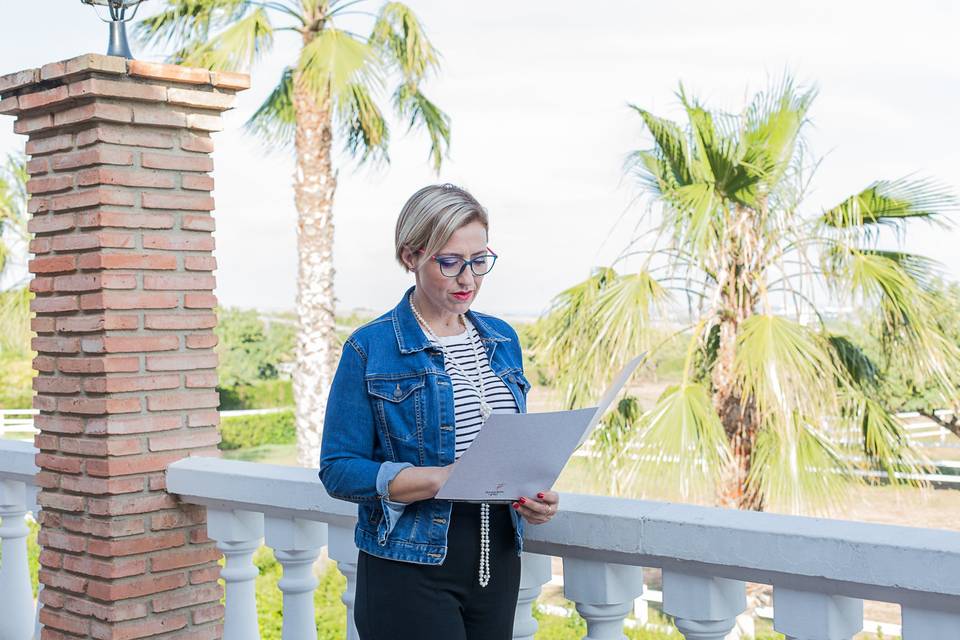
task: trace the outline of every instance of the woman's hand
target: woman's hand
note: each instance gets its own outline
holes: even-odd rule
[[[389,484],[389,494],[392,501],[404,503],[409,503],[433,498],[446,481],[453,468],[453,464],[440,467],[409,467],[400,471]]]
[[[531,524],[542,524],[549,521],[558,511],[559,495],[555,492],[551,491],[539,492],[535,498],[521,497],[512,505],[524,519],[527,522]]]

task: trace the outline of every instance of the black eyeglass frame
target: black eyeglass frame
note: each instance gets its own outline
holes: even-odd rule
[[[488,246],[486,249],[489,253],[485,254],[469,259],[465,259],[461,256],[446,256],[434,255],[430,256],[431,260],[437,262],[439,266],[441,274],[446,277],[455,278],[460,276],[469,264],[472,274],[476,277],[481,277],[490,273],[494,266],[498,257]],[[441,257],[445,257],[449,259],[458,259],[461,263],[460,268],[455,274],[451,275],[444,272],[444,267],[441,261]],[[492,259],[488,269],[482,273],[476,273],[475,264],[484,259]],[[421,253],[423,250],[419,250],[415,253]]]

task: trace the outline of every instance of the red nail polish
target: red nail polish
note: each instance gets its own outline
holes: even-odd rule
[[[519,505],[520,506],[517,502],[514,502],[512,505],[514,509],[519,509]]]
[[[519,499],[519,503],[521,504],[525,504],[526,502],[525,498],[524,497],[520,497]]]
[[[541,500],[544,498],[544,494],[545,493],[541,492],[537,494],[538,499],[542,499]]]

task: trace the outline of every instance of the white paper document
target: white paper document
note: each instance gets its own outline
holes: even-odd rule
[[[492,414],[476,438],[455,464],[449,477],[435,497],[439,499],[478,502],[511,502],[522,496],[535,496],[538,492],[551,489],[567,461],[576,449],[590,434],[645,356],[641,354],[629,362],[621,371],[602,397],[597,407],[568,411],[520,414]]]

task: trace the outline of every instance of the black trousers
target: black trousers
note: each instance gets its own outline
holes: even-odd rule
[[[385,559],[359,552],[355,606],[355,621],[361,640],[511,640],[520,576],[520,560],[517,554],[508,505],[490,505],[490,550],[491,580],[485,588],[478,583],[480,547],[480,504],[455,503],[448,532],[448,553],[442,565],[424,565]]]

